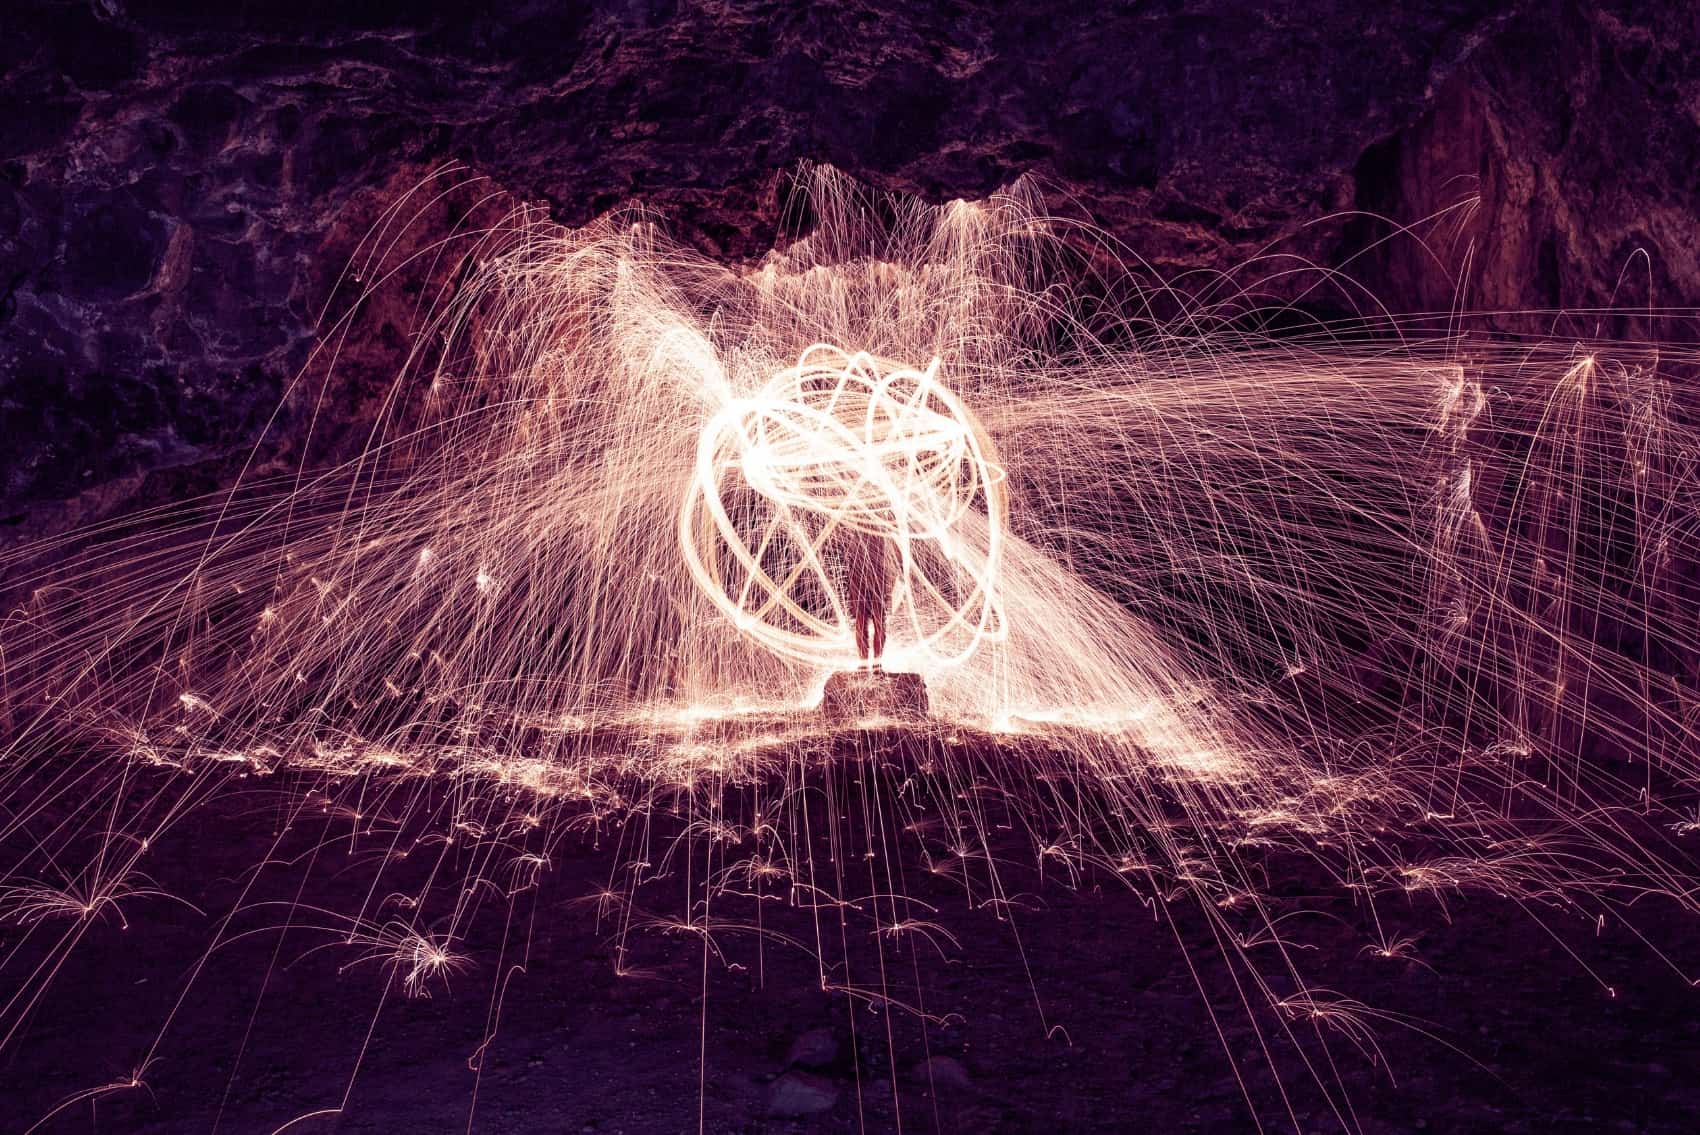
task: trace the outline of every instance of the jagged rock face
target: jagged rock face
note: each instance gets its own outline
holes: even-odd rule
[[[441,162],[460,161],[493,192],[540,200],[570,223],[637,196],[656,202],[684,237],[724,257],[755,256],[773,237],[786,171],[801,159],[825,160],[875,184],[939,197],[982,194],[1028,170],[1041,174],[1058,203],[1085,212],[1162,271],[1230,268],[1271,244],[1352,271],[1393,310],[1446,309],[1456,281],[1411,240],[1353,255],[1386,233],[1377,221],[1314,222],[1362,206],[1405,223],[1450,208],[1425,234],[1454,265],[1472,241],[1471,297],[1483,307],[1682,305],[1700,300],[1700,193],[1691,174],[1700,150],[1700,27],[1684,5],[1420,0],[1404,5],[1183,0],[1077,15],[1077,4],[667,3],[520,4],[469,15],[466,5],[202,4],[27,0],[9,6],[0,58],[0,544],[42,536],[115,510],[225,485],[263,434],[262,459],[300,458],[309,420],[327,455],[355,432],[409,336],[406,302],[359,313],[333,385],[300,381],[335,281],[371,224]],[[416,240],[462,222],[477,202],[463,197],[426,208]]]
[[[1413,125],[1366,151],[1357,168],[1358,204],[1406,223],[1436,217],[1422,228],[1429,251],[1414,241],[1392,242],[1365,264],[1367,278],[1401,310],[1449,310],[1461,288],[1465,307],[1483,311],[1612,309],[1613,318],[1575,317],[1555,324],[1563,331],[1694,338],[1694,327],[1646,317],[1647,308],[1691,307],[1700,297],[1700,182],[1693,174],[1700,157],[1700,7],[1689,4],[1532,4],[1496,29],[1436,95]],[[1555,327],[1551,318],[1525,321],[1531,327]],[[1441,272],[1429,250],[1449,262]]]

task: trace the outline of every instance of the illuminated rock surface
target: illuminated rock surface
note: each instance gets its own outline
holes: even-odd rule
[[[359,10],[26,1],[9,7],[0,63],[0,379],[0,544],[226,484],[305,360],[331,284],[366,230],[429,170],[452,160],[573,223],[641,195],[706,250],[737,259],[769,247],[787,170],[802,158],[832,162],[865,181],[933,196],[977,195],[1032,169],[1165,273],[1234,267],[1271,244],[1334,265],[1388,231],[1379,221],[1310,222],[1359,207],[1408,223],[1479,194],[1463,227],[1426,230],[1443,252],[1472,249],[1471,300],[1485,308],[1688,305],[1700,298],[1700,261],[1693,238],[1700,54],[1682,5],[1442,2],[1394,6],[1276,4],[1254,19],[1228,0],[1191,0],[1074,20],[1069,5],[846,5],[606,3],[472,15],[461,5],[383,5]],[[363,435],[428,273],[421,269],[395,300],[369,306],[350,336],[314,428],[315,454],[335,458]],[[1413,243],[1391,243],[1348,267],[1394,310],[1449,310],[1455,281]],[[283,461],[300,448],[320,387],[293,390],[265,448]],[[470,203],[461,198],[430,203],[420,238],[450,229]],[[1310,295],[1305,302],[1334,310],[1365,299]]]
[[[874,719],[891,719],[909,721],[925,721],[929,708],[926,684],[921,675],[913,673],[842,671],[832,675],[826,682],[821,709],[828,721],[839,722]]]

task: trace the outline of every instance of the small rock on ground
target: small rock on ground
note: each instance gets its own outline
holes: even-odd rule
[[[819,1028],[801,1034],[793,1041],[786,1058],[786,1067],[818,1070],[828,1068],[836,1062],[839,1052],[839,1042],[830,1028]]]
[[[966,1068],[954,1058],[940,1055],[932,1057],[915,1065],[911,1073],[916,1081],[930,1084],[940,1090],[971,1090],[973,1085]]]
[[[779,1117],[813,1115],[830,1110],[837,1102],[841,1090],[836,1084],[826,1078],[806,1072],[793,1070],[783,1074],[770,1085],[766,1108],[767,1115]]]

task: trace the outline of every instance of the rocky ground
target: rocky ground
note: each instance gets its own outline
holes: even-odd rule
[[[1700,958],[1700,928],[1659,899],[1637,904],[1632,926],[1478,892],[1382,901],[1383,940],[1415,939],[1391,958],[1369,951],[1367,910],[1306,855],[1272,852],[1259,862],[1273,913],[1307,912],[1279,923],[1293,959],[1335,1002],[1360,1001],[1359,1016],[1319,1021],[1297,1014],[1284,1034],[1259,996],[1255,1030],[1212,930],[1190,897],[1154,905],[1111,872],[1038,871],[1031,847],[1012,835],[996,850],[1010,903],[994,907],[952,873],[930,873],[912,846],[867,864],[855,805],[864,767],[851,762],[832,775],[843,809],[836,862],[828,813],[815,813],[817,882],[855,894],[857,872],[888,872],[909,898],[936,906],[927,931],[894,944],[851,915],[784,901],[717,905],[716,951],[705,961],[701,938],[664,927],[619,938],[619,910],[595,901],[634,857],[633,829],[583,830],[557,843],[535,890],[491,898],[464,943],[468,966],[404,997],[405,970],[317,930],[392,887],[408,892],[412,862],[374,868],[394,839],[347,842],[348,816],[311,810],[279,840],[279,818],[302,796],[283,780],[235,781],[149,855],[152,879],[205,914],[166,899],[137,897],[88,927],[0,1068],[5,1130],[57,1132],[269,1132],[322,1108],[289,1131],[664,1132],[677,1131],[1210,1132],[1254,1129],[1276,1132],[1691,1132],[1700,1124],[1700,995],[1654,951],[1691,970]],[[38,1129],[29,1125],[81,1089],[127,1081],[177,1000],[214,924],[260,871],[248,903],[270,902],[199,971],[137,1088],[71,1104]],[[685,823],[657,809],[638,824],[659,868],[641,903],[661,917],[682,913],[699,844],[666,863],[658,853]],[[448,898],[470,878],[512,879],[470,849],[434,858]],[[1292,986],[1274,952],[1255,945],[1246,954],[1277,994]],[[931,1019],[822,989],[848,983],[910,1003]],[[5,930],[9,974],[46,939]],[[767,939],[741,932],[760,915]]]

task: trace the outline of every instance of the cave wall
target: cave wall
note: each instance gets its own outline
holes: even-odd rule
[[[578,5],[69,2],[13,0],[0,50],[0,549],[134,507],[226,485],[264,432],[266,460],[299,458],[310,420],[332,456],[338,439],[357,435],[411,334],[410,305],[433,281],[409,280],[400,300],[362,310],[342,343],[334,386],[303,384],[334,284],[372,224],[444,162],[484,178],[421,212],[415,244],[498,202],[537,201],[571,224],[638,196],[657,204],[687,240],[729,259],[758,255],[775,232],[787,172],[802,158],[829,162],[869,182],[937,198],[980,195],[1032,170],[1062,207],[1090,215],[1162,272],[1233,267],[1271,246],[1350,271],[1376,300],[1397,311],[1447,311],[1464,279],[1467,304],[1489,309],[1679,306],[1700,303],[1700,19],[1692,5],[1549,0],[1380,4],[1182,0],[1127,5],[977,4],[600,1]]]

